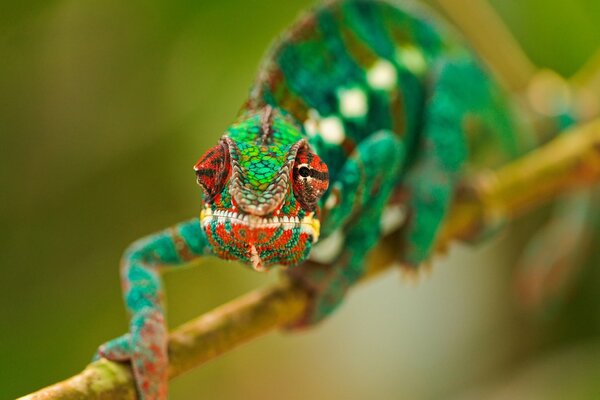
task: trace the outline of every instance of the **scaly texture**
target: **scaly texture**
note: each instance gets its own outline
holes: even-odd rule
[[[520,215],[568,192],[597,184],[600,180],[600,120],[584,126],[537,151],[504,167],[490,176],[485,174],[488,179],[477,179],[478,184],[473,188],[478,195],[474,197],[458,196],[451,213],[445,224],[441,244],[445,245],[450,240],[472,236],[483,226],[482,222],[495,215],[499,209],[511,218]],[[260,335],[294,322],[304,314],[309,301],[305,291],[299,287],[279,284],[273,287],[258,290],[222,306],[191,321],[173,331],[169,339],[169,377],[174,377],[208,361]],[[19,400],[115,399],[123,400],[136,398],[134,381],[128,368],[120,364],[99,359],[77,375],[24,397]],[[383,238],[368,258],[367,276],[370,277],[390,266],[398,255],[397,235],[390,235]]]
[[[166,336],[159,271],[197,257],[213,254],[225,259],[238,260],[260,271],[282,264],[288,266],[288,277],[311,296],[305,314],[288,325],[295,328],[313,325],[335,311],[350,286],[365,274],[364,262],[384,231],[400,230],[398,247],[404,250],[400,261],[414,270],[430,258],[460,182],[472,170],[500,165],[538,145],[504,94],[468,48],[439,21],[416,9],[401,9],[383,1],[333,1],[309,11],[278,40],[266,56],[250,94],[235,123],[226,130],[222,140],[195,165],[197,180],[204,190],[204,203],[199,220],[194,220],[134,244],[124,257],[122,278],[127,304],[132,316],[130,333],[100,347],[100,355],[115,360],[131,360],[141,398],[162,400],[166,395]],[[404,208],[408,217],[391,219],[388,212]],[[312,253],[313,263],[303,263]]]

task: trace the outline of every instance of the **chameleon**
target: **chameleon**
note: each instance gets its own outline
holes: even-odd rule
[[[165,399],[167,395],[167,335],[161,273],[201,257],[215,256],[240,262],[257,271],[268,271],[281,264],[288,280],[306,290],[311,301],[304,316],[289,329],[309,328],[326,318],[339,306],[349,289],[365,274],[365,259],[384,234],[400,230],[401,264],[414,271],[429,260],[435,250],[437,237],[462,180],[472,172],[504,164],[537,146],[535,134],[515,103],[460,36],[428,10],[409,4],[360,0],[337,0],[319,4],[303,14],[273,43],[264,58],[244,104],[217,144],[205,153],[194,166],[196,180],[203,190],[200,216],[178,224],[131,244],[121,259],[121,278],[125,302],[131,316],[129,333],[101,345],[96,356],[131,363],[140,399]],[[310,269],[305,262],[311,258],[322,267]],[[556,131],[562,122],[554,121]]]

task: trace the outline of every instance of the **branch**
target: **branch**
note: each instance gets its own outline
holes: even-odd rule
[[[471,181],[457,199],[439,240],[445,244],[454,239],[464,239],[472,237],[488,224],[500,218],[511,219],[570,190],[591,185],[600,181],[600,119],[575,129],[543,147],[495,172],[491,172]],[[170,377],[174,377],[219,356],[243,343],[293,322],[302,316],[308,301],[307,295],[300,289],[284,282],[279,284],[256,291],[222,306],[181,326],[171,333],[169,339]],[[90,364],[84,371],[75,376],[22,398],[29,400],[106,399],[135,399],[135,385],[128,365],[101,360]],[[397,258],[397,238],[392,235],[383,239],[368,261],[368,277],[389,268]]]
[[[600,121],[596,121],[554,141],[536,152],[503,168],[497,172],[480,176],[470,182],[458,197],[440,238],[441,248],[454,239],[467,239],[473,237],[486,226],[499,219],[511,219],[538,205],[574,188],[592,184],[600,179]],[[169,337],[170,376],[173,377],[202,364],[247,341],[293,322],[303,314],[308,298],[304,292],[285,283],[256,291],[210,312],[178,328]],[[509,88],[516,92],[524,90],[537,70],[506,27],[485,2],[473,0],[467,8],[457,9],[454,1],[438,0],[439,4],[457,24]],[[22,398],[28,399],[135,399],[135,387],[129,366],[104,360],[100,360],[91,364],[78,375]],[[383,239],[369,260],[368,276],[372,276],[390,267],[397,258],[397,238],[393,235]],[[586,76],[576,80],[585,88],[591,80],[598,87],[597,63],[590,63],[594,68],[586,68]],[[481,35],[481,26],[485,27],[491,34]]]
[[[511,92],[519,93],[524,91],[537,71],[536,67],[523,50],[506,25],[487,1],[479,0],[471,0],[467,2],[452,0],[434,0],[433,3],[445,13],[457,26],[470,43]]]
[[[580,121],[588,121],[600,115],[600,50],[596,52],[567,82],[557,74],[546,69],[539,69],[529,58],[509,29],[487,1],[483,0],[471,0],[467,2],[452,0],[432,0],[433,5],[441,11],[452,21],[500,80],[513,94],[527,94],[525,105],[538,113],[548,108],[552,109],[557,96],[566,96],[566,101],[573,102]]]
[[[469,239],[481,232],[484,227],[496,224],[498,220],[511,220],[535,208],[568,192],[592,185],[600,181],[600,117],[586,124],[569,129],[547,144],[525,156],[501,168],[496,172],[483,173],[476,177],[467,185],[467,189],[460,194],[448,219],[440,240],[444,244],[454,239]]]

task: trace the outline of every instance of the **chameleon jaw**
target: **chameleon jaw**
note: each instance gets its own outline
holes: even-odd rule
[[[303,232],[311,235],[314,243],[318,240],[320,231],[320,224],[319,220],[314,218],[314,212],[309,213],[308,215],[301,219],[297,217],[277,217],[277,216],[269,218],[223,210],[213,210],[207,206],[201,211],[200,218],[202,227],[205,228],[215,220],[220,223],[224,223],[228,221],[234,225],[242,225],[252,229],[278,228],[282,227],[286,229],[291,229],[299,226]]]
[[[311,213],[303,218],[295,217],[273,217],[269,218],[233,212],[226,210],[213,210],[208,206],[204,206],[200,216],[200,222],[202,229],[206,234],[215,254],[222,258],[239,260],[250,266],[257,271],[267,271],[270,265],[280,264],[289,266],[296,265],[306,257],[312,243],[317,240],[320,229],[320,221]]]

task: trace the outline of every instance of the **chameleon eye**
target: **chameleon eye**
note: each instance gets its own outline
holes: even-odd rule
[[[298,169],[298,172],[300,176],[305,178],[309,176],[310,175],[310,171],[308,167],[303,166]]]
[[[308,146],[302,146],[298,151],[292,173],[293,183],[293,191],[296,198],[304,209],[312,211],[316,208],[318,200],[320,199],[327,189],[329,184],[329,178],[328,169],[325,163],[315,154],[309,150]]]
[[[204,190],[205,201],[209,202],[213,200],[215,196],[221,192],[226,182],[230,169],[229,151],[226,143],[222,140],[218,145],[212,148],[193,166],[196,173],[197,182]]]

